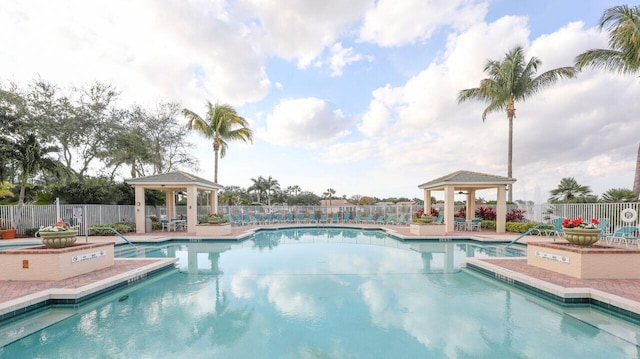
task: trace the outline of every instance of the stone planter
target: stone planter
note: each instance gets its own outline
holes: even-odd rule
[[[214,237],[227,236],[231,234],[231,226],[228,222],[223,224],[202,224],[196,225],[196,237]]]
[[[447,227],[443,224],[432,224],[414,223],[410,223],[410,233],[415,235],[428,236],[443,236],[447,233],[445,229]]]
[[[6,240],[10,239],[14,239],[16,236],[16,229],[7,229],[3,230],[0,230],[1,239]]]
[[[42,239],[42,243],[48,248],[55,248],[53,249],[70,247],[75,243],[78,232],[77,230],[67,230],[69,231],[49,232],[40,232],[39,234]]]
[[[570,243],[576,245],[585,247],[590,246],[596,243],[600,238],[601,229],[568,228],[563,228],[564,238]]]

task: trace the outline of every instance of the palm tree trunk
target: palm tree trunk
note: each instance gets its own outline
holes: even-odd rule
[[[218,151],[216,148],[214,151],[214,157],[215,161],[214,168],[214,183],[218,184]]]
[[[509,122],[508,145],[508,178],[512,178],[512,163],[513,141],[513,119],[515,112],[515,108],[512,115],[510,112],[508,116]],[[508,184],[508,201],[512,203],[513,197],[513,184]]]
[[[640,196],[640,146],[639,144],[638,150],[636,166],[634,181],[633,190],[634,193],[637,200]]]

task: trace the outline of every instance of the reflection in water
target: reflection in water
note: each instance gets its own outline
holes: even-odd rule
[[[636,347],[576,320],[569,320],[559,309],[549,310],[519,293],[506,290],[501,284],[469,274],[461,269],[465,256],[486,257],[503,250],[468,242],[401,242],[372,231],[340,229],[291,230],[262,232],[250,240],[239,243],[203,243],[173,244],[145,248],[144,256],[174,256],[179,258],[178,270],[159,279],[142,282],[127,293],[129,300],[121,302],[114,300],[84,309],[82,313],[0,350],[0,357],[78,357],[150,357],[237,358],[362,357],[424,357],[435,358],[468,357],[480,358],[543,357],[611,357],[636,356]]]

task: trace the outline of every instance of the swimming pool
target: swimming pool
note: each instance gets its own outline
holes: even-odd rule
[[[19,340],[0,349],[0,357],[131,358],[258,358],[394,358],[405,357],[542,358],[565,357],[597,358],[638,357],[638,348],[634,341],[638,331],[636,326],[587,308],[564,308],[462,268],[465,257],[520,256],[525,254],[516,248],[505,251],[504,245],[484,245],[469,241],[439,242],[398,241],[379,232],[348,229],[327,230],[293,229],[261,232],[251,239],[241,242],[170,243],[133,249],[118,247],[121,256],[179,257],[178,267],[76,310],[56,309],[43,314],[66,318]]]

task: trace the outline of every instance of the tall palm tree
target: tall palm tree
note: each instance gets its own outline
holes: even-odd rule
[[[296,185],[292,185],[294,186],[290,186],[291,190],[293,193],[293,194],[297,196],[301,191],[301,190],[300,186]]]
[[[602,202],[614,203],[627,202],[633,202],[638,201],[638,197],[634,193],[632,190],[621,188],[613,188],[608,190],[602,194]]]
[[[481,115],[484,122],[488,113],[506,110],[509,125],[508,150],[508,177],[512,178],[513,120],[516,116],[515,102],[527,100],[545,87],[549,86],[562,78],[573,78],[578,71],[573,67],[563,67],[550,70],[535,77],[537,70],[542,61],[536,57],[532,57],[529,61],[525,62],[523,47],[517,46],[505,54],[503,61],[488,60],[483,70],[490,76],[480,81],[480,87],[461,90],[457,98],[459,103],[470,100],[478,100],[489,103]],[[513,202],[513,189],[511,183],[509,186],[508,201]]]
[[[611,71],[626,75],[634,74],[640,70],[640,4],[633,7],[625,5],[611,7],[605,11],[600,19],[598,27],[600,30],[607,29],[609,40],[609,49],[591,49],[577,56],[575,60],[575,66],[581,70],[586,67]],[[633,189],[637,200],[640,195],[640,145],[638,150]]]
[[[550,191],[551,196],[549,200],[553,203],[572,203],[580,201],[581,198],[585,198],[591,193],[591,189],[587,186],[580,185],[572,176],[567,178],[562,178],[559,185],[556,189]]]
[[[264,177],[260,176],[256,179],[251,177],[251,181],[253,181],[253,183],[249,188],[248,186],[247,191],[251,192],[252,191],[255,193],[256,197],[256,202],[260,203],[260,198],[261,200],[262,195],[266,193],[266,180]]]
[[[213,139],[213,146],[215,157],[214,182],[218,183],[218,157],[223,158],[226,154],[228,146],[227,141],[237,140],[241,140],[245,142],[252,142],[253,138],[252,131],[248,128],[248,123],[243,117],[239,116],[234,108],[226,104],[221,105],[217,103],[214,105],[208,101],[206,115],[204,119],[192,111],[187,109],[183,109],[183,114],[188,121],[187,126],[189,130],[195,130],[201,133],[207,138]]]
[[[332,188],[328,188],[323,194],[323,196],[329,200],[329,206],[332,210],[332,201],[333,195],[337,192]]]

